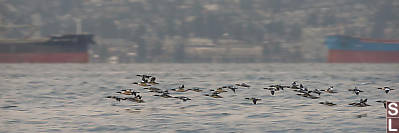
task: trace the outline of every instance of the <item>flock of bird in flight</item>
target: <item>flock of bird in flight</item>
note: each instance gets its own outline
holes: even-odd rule
[[[192,99],[185,96],[171,96],[169,91],[182,92],[190,91],[201,92],[204,90],[200,88],[185,89],[183,84],[177,88],[163,90],[156,87],[151,87],[160,83],[155,82],[156,77],[147,75],[135,75],[141,77],[141,81],[132,83],[142,87],[150,92],[157,93],[152,96],[156,96],[164,98],[174,98],[179,99],[185,102]],[[312,99],[318,99],[322,93],[339,93],[333,89],[333,86],[331,86],[327,89],[323,90],[316,89],[310,90],[302,85],[297,83],[295,80],[290,86],[278,85],[271,85],[263,89],[270,91],[270,95],[275,95],[275,92],[280,91],[286,89],[290,89],[298,93],[296,95]],[[243,88],[250,88],[251,86],[245,83],[230,85],[220,87],[216,89],[210,89],[210,94],[204,94],[204,96],[208,96],[214,98],[224,98],[218,94],[228,92],[227,89],[228,89],[236,93],[236,89]],[[143,103],[144,101],[138,91],[134,91],[133,89],[124,89],[117,92],[115,92],[124,95],[133,96],[131,97],[107,96],[107,98],[115,99],[117,101],[126,100],[139,103]],[[371,106],[367,103],[367,99],[360,99],[360,101],[348,104],[357,107],[362,107]],[[352,92],[356,95],[358,95],[362,92],[365,92],[356,87],[352,89],[347,90]],[[247,97],[246,100],[250,100],[254,105],[261,99],[253,97]],[[383,91],[387,94],[392,90],[395,90],[386,86],[382,88],[376,88]],[[318,103],[329,106],[334,106],[337,104],[327,101]],[[386,100],[383,101],[375,101],[378,102],[383,103],[386,109]]]

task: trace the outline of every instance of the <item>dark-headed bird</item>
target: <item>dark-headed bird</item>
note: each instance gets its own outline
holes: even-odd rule
[[[126,95],[132,95],[136,96],[138,92],[139,94],[140,92],[133,91],[132,89],[128,89],[126,90],[122,90],[118,92],[115,93],[118,93]]]
[[[272,96],[273,95],[275,94],[275,91],[277,91],[277,89],[272,87],[270,88],[263,88],[269,90]]]
[[[143,75],[141,75],[139,74],[135,76],[142,77],[142,79],[146,79],[151,77],[153,76],[147,75],[141,74]]]
[[[146,87],[147,86],[152,86],[149,84],[146,83],[148,82],[143,81],[139,83],[138,82],[134,82],[131,84],[136,84],[140,86]]]
[[[184,102],[189,101],[187,100],[192,100],[190,98],[183,96],[179,96],[175,97],[172,98],[176,98],[182,100]]]
[[[319,97],[322,92],[320,90],[316,89],[315,89],[310,92],[315,93],[319,95]]]
[[[244,99],[251,100],[252,100],[253,104],[254,104],[258,103],[256,102],[262,99],[255,98],[251,97],[253,98],[246,98]]]
[[[284,88],[290,88],[290,86],[274,85],[270,85],[269,87],[273,87],[276,88],[277,91],[282,90],[284,90]]]
[[[201,88],[195,87],[191,89],[186,89],[189,90],[197,92],[202,92]]]
[[[306,92],[304,92],[297,94],[297,95],[308,98],[314,99],[318,99],[319,97],[311,95],[310,93],[312,92],[310,91]]]
[[[107,96],[106,98],[114,99],[119,102],[122,100],[126,100],[127,99],[115,96]]]
[[[161,89],[154,87],[150,87],[148,88],[144,88],[142,89],[146,89],[150,92],[154,92],[161,93],[163,92],[162,89]]]
[[[358,107],[363,107],[370,106],[372,105],[369,105],[365,102],[367,102],[367,99],[360,99],[360,102],[358,103],[354,102],[356,103],[350,103],[349,105],[355,106]]]
[[[298,84],[297,86],[297,81],[295,81],[292,83],[290,88],[293,89],[299,89]]]
[[[333,103],[328,101],[324,101],[326,102],[318,102],[321,104],[329,106],[333,106],[337,105]]]
[[[227,87],[234,92],[235,93],[236,93],[236,89],[237,89],[239,88],[232,86]]]
[[[138,95],[132,98],[127,98],[125,99],[133,102],[141,103],[144,103],[144,101],[140,95]]]
[[[325,90],[320,90],[328,93],[337,93],[333,88],[333,86],[330,86],[329,88]]]
[[[219,88],[215,90],[211,89],[210,91],[213,91],[219,93],[228,92],[225,90],[222,89],[224,88]]]
[[[156,77],[151,77],[150,81],[148,83],[153,85],[160,84],[155,81],[156,79]]]
[[[386,95],[387,94],[392,90],[395,90],[393,89],[392,89],[389,87],[386,86],[382,88],[378,88],[376,89],[380,89],[384,91],[385,91]]]
[[[355,89],[350,89],[347,91],[352,91],[357,95],[359,95],[360,92],[364,92],[361,90],[357,88],[359,87],[355,87]]]
[[[222,96],[218,95],[219,93],[215,91],[211,94],[205,94],[205,96],[208,96],[214,98],[224,98]]]
[[[234,85],[238,86],[245,87],[249,88],[251,86],[245,83],[238,84],[238,83]]]
[[[172,96],[170,96],[168,92],[166,92],[164,93],[160,94],[162,95],[156,94],[153,96],[157,96],[165,98],[172,98]]]
[[[184,84],[183,84],[176,89],[170,89],[173,91],[180,92],[184,92],[189,91],[184,89]]]

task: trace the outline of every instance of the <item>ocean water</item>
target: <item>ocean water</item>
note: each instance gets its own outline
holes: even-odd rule
[[[386,100],[399,101],[399,64],[328,64],[320,63],[310,64],[302,64],[0,64],[0,132],[355,132],[385,132],[385,110],[382,103],[374,102],[378,100]],[[193,100],[184,102],[178,99],[170,99],[152,96],[156,94],[130,83],[141,80],[135,74],[149,74],[157,77],[158,87],[165,90],[177,87],[182,84],[187,88],[200,87],[204,92],[177,92],[169,91],[171,96],[187,96]],[[297,96],[295,92],[289,89],[279,91],[273,96],[263,88],[273,84],[290,85],[292,81],[297,81],[310,89],[326,89],[331,85],[339,92],[335,94],[322,93],[319,99],[311,99]],[[132,88],[143,96],[144,103],[138,103],[127,101],[118,101],[105,98],[109,96],[122,96],[114,92],[128,88]],[[242,82],[248,83],[251,88],[239,88],[235,94],[231,91],[220,94],[223,98],[218,99],[204,96],[211,89]],[[358,101],[367,97],[369,107],[353,107],[347,104]],[[356,86],[365,91],[358,96],[348,91]],[[387,94],[375,88],[389,86],[396,89]],[[258,104],[253,104],[245,97],[254,97],[262,99]],[[336,106],[326,106],[318,103],[326,100],[336,103]]]

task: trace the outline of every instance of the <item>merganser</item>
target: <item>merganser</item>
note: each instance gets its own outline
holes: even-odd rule
[[[367,102],[367,99],[360,99],[360,102],[358,103],[350,103],[349,105],[355,106],[357,107],[361,107],[372,106],[370,105],[369,105],[365,102]]]
[[[255,98],[251,97],[253,98],[246,98],[244,99],[251,100],[252,100],[253,104],[254,104],[258,103],[256,102],[262,99]]]
[[[195,87],[191,89],[187,89],[189,90],[197,92],[201,92],[203,91],[199,88]]]
[[[328,93],[337,93],[337,92],[333,90],[333,86],[331,86],[326,90],[320,90]]]
[[[360,92],[364,92],[361,90],[357,88],[359,87],[355,87],[355,89],[350,89],[347,91],[352,91],[357,95],[359,95]]]
[[[376,89],[380,89],[384,91],[385,91],[386,94],[390,93],[388,92],[395,89],[392,89],[389,87],[386,86],[382,88],[378,88]]]
[[[125,99],[133,102],[141,103],[144,103],[144,101],[140,95],[135,96],[137,97],[129,98],[127,98]]]
[[[210,94],[205,94],[205,96],[207,96],[215,98],[224,98],[222,96],[218,95],[219,93],[215,91],[214,93],[213,91],[213,93],[209,95]]]
[[[171,98],[173,97],[168,94],[170,93],[163,93],[160,95],[156,94],[153,96],[157,96],[165,98]]]
[[[318,103],[323,104],[329,106],[333,106],[337,105],[333,103],[328,101],[324,101],[326,102],[320,102]]]
[[[210,91],[213,91],[219,93],[228,92],[222,89],[224,88],[219,88],[215,90],[211,89]]]
[[[249,88],[251,86],[245,83],[241,83],[241,84],[238,83],[234,85],[238,86],[245,87]]]
[[[152,86],[149,84],[146,83],[148,82],[143,81],[139,83],[138,82],[134,82],[131,84],[136,84],[140,86],[146,87],[147,86]]]
[[[157,77],[151,77],[151,80],[150,78],[149,84],[155,85],[160,83],[155,82],[156,78]]]
[[[269,90],[270,90],[271,95],[274,95],[276,90],[277,91],[279,91],[275,88],[271,87],[272,88],[263,88]]]
[[[235,93],[236,93],[236,89],[237,89],[239,88],[232,86],[227,87],[234,92]]]
[[[138,92],[139,94],[140,92],[133,91],[132,89],[128,89],[126,90],[122,90],[118,92],[115,93],[118,93],[126,95],[132,95],[136,96]]]
[[[320,90],[316,89],[314,89],[314,90],[310,92],[315,93],[319,95],[319,97],[322,92]]]
[[[184,92],[189,91],[184,89],[184,85],[182,85],[180,86],[176,89],[170,89],[173,91],[180,92]]]
[[[183,96],[178,96],[176,97],[172,97],[175,98],[182,100],[184,101],[182,102],[186,102],[188,100],[192,100],[190,98]]]

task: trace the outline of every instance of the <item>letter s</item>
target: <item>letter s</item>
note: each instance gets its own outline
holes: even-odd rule
[[[394,103],[390,103],[388,106],[389,110],[389,112],[388,110],[389,115],[394,116],[398,114],[398,104]]]

